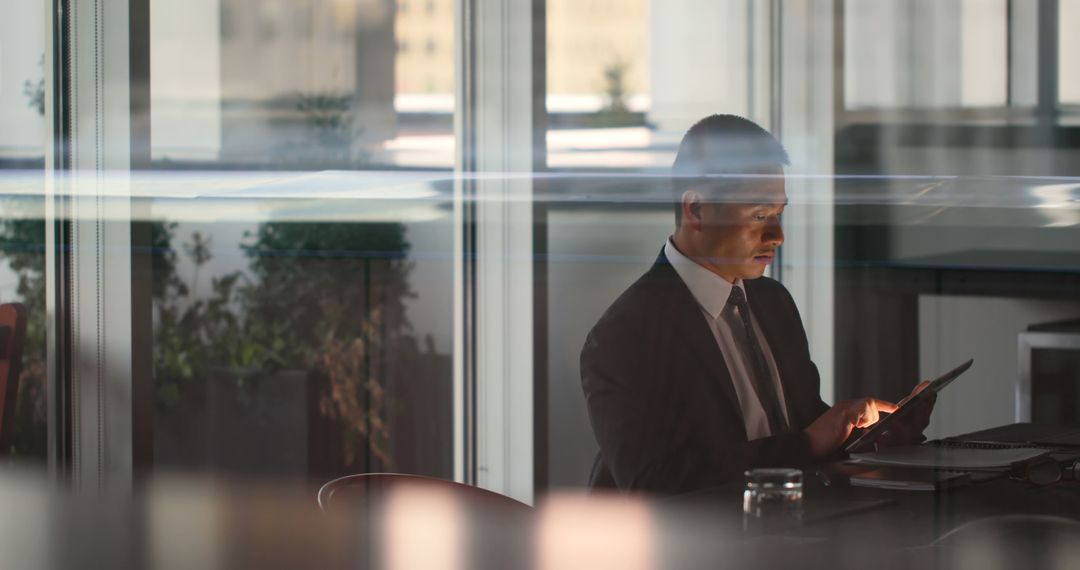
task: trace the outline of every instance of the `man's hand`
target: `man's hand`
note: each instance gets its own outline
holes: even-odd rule
[[[923,432],[928,425],[933,408],[936,401],[937,393],[932,393],[916,404],[916,408],[900,420],[877,440],[877,447],[885,447],[917,444],[924,440]],[[923,381],[915,387],[909,395],[897,405],[902,406],[929,386],[930,381]]]
[[[841,401],[829,409],[805,429],[810,441],[811,448],[814,454],[820,457],[825,457],[839,448],[855,428],[867,427],[879,421],[881,412],[891,413],[898,409],[896,405],[886,401],[869,398]]]

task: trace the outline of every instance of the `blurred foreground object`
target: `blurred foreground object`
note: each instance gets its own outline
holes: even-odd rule
[[[860,567],[872,559],[876,568],[937,568],[1074,567],[1080,549],[1080,486],[1069,483],[1039,487],[1003,478],[946,493],[910,493],[818,485],[812,477],[803,479],[804,524],[772,529],[766,533],[742,532],[742,482],[673,500],[640,495],[559,492],[547,495],[536,509],[451,482],[404,476],[383,477],[379,489],[357,485],[339,487],[325,512],[314,501],[316,490],[303,485],[159,475],[120,492],[88,488],[71,491],[49,483],[43,472],[7,466],[0,473],[0,545],[4,568],[35,569],[105,568],[218,569],[336,568],[448,570],[519,569],[528,570],[618,568],[626,570],[720,568],[773,568],[828,569]],[[855,501],[857,509],[834,508]]]
[[[367,561],[375,567],[394,569],[415,568],[434,570],[460,570],[476,568],[502,568],[521,567],[529,552],[527,540],[534,513],[531,507],[504,495],[481,488],[436,478],[394,473],[352,474],[332,480],[321,487],[318,493],[318,505],[324,512],[347,517],[353,527],[368,542]]]
[[[384,500],[397,489],[424,490],[435,489],[445,494],[454,496],[479,508],[487,508],[509,512],[527,513],[532,511],[531,507],[507,496],[481,488],[445,480],[417,475],[393,473],[366,473],[350,475],[334,479],[323,485],[319,490],[317,498],[319,507],[324,511],[342,507],[342,503],[370,502]]]

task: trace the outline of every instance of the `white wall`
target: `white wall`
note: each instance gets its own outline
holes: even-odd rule
[[[835,95],[834,4],[832,0],[815,0],[811,2],[786,3],[782,5],[779,74],[779,103],[775,119],[778,123],[769,126],[788,150],[791,161],[786,182],[786,190],[790,201],[784,213],[785,242],[780,252],[780,270],[776,275],[789,291],[798,307],[808,338],[810,351],[821,375],[820,394],[825,402],[832,403],[835,398],[834,367],[834,189],[831,175],[834,169]]]
[[[152,157],[157,158],[217,160],[221,144],[221,57],[220,0],[187,0],[183,2],[164,0],[151,0],[151,119]]]
[[[960,83],[961,101],[964,106],[996,106],[1005,104],[1008,88],[1008,8],[1006,0],[962,0],[960,48],[961,58]]]
[[[674,226],[674,216],[667,207],[653,211],[609,212],[557,210],[550,213],[548,231],[549,264],[548,271],[548,352],[549,383],[548,392],[549,482],[552,487],[585,486],[593,460],[598,449],[588,418],[580,380],[579,359],[586,335],[602,314],[622,292],[651,266]]]
[[[845,4],[845,102],[846,108],[992,106],[1005,104],[1007,92],[1007,4],[1005,0],[862,0]]]
[[[923,295],[919,297],[920,375],[923,379],[933,378],[970,358],[976,359],[972,368],[940,394],[927,434],[930,439],[960,434],[1014,422],[1015,390],[1018,379],[1018,336],[1028,325],[1080,317],[1080,302],[1052,301],[983,297]]]
[[[650,82],[651,108],[647,119],[661,131],[683,132],[698,119],[716,113],[749,114],[749,90],[748,13],[746,0],[687,0],[681,1],[651,0],[649,18]]]

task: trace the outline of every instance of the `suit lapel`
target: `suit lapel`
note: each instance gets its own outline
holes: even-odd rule
[[[674,336],[679,340],[675,346],[684,346],[691,354],[694,359],[684,365],[678,373],[688,377],[700,376],[704,370],[707,385],[714,390],[719,390],[722,399],[727,402],[737,421],[738,427],[745,438],[745,424],[738,398],[725,360],[713,333],[704,317],[700,308],[689,289],[675,271],[662,251],[653,268],[656,286],[662,287],[670,302],[670,306],[661,308],[670,312],[674,319]]]
[[[794,377],[794,370],[790,364],[790,350],[784,350],[787,337],[782,329],[782,316],[779,311],[781,305],[774,299],[770,299],[757,284],[755,279],[744,281],[751,310],[755,317],[757,323],[761,328],[774,359],[780,379],[780,383],[784,393],[784,401],[791,427],[802,424],[793,405],[797,398],[796,392],[799,388]]]

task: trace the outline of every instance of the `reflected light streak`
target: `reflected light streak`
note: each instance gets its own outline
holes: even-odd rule
[[[1032,196],[1040,202],[1032,207],[1038,210],[1038,215],[1046,220],[1040,226],[1057,228],[1068,227],[1080,224],[1080,212],[1069,197],[1078,190],[1078,186],[1074,184],[1058,184],[1035,187],[1030,190]]]
[[[558,570],[612,568],[623,570],[640,570],[657,567],[656,526],[645,503],[638,499],[616,496],[604,497],[554,496],[545,505],[541,513],[537,535],[537,556],[536,567],[540,570]]]
[[[466,514],[459,501],[447,491],[432,486],[402,484],[391,492],[386,504],[386,514],[383,535],[384,568],[391,570],[421,569],[426,570],[458,570],[464,568],[464,562]]]

